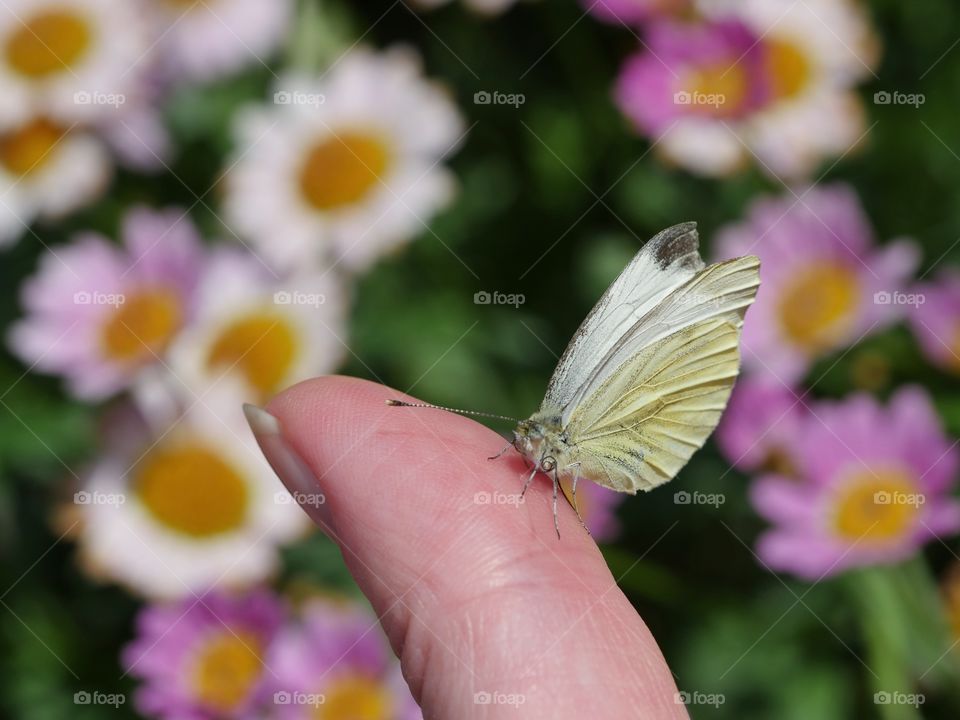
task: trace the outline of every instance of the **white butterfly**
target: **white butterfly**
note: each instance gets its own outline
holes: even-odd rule
[[[699,255],[696,223],[687,223],[668,228],[647,243],[606,291],[575,334],[554,371],[539,411],[516,426],[512,445],[532,464],[532,471],[523,486],[524,493],[538,471],[552,474],[554,519],[558,534],[557,501],[559,481],[572,479],[573,506],[576,511],[576,486],[581,477],[620,492],[647,491],[672,479],[702,445],[718,423],[739,372],[739,342],[744,316],[760,285],[758,257],[746,256],[707,266]]]

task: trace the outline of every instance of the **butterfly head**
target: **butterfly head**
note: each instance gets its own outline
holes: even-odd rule
[[[513,432],[514,439],[513,443],[516,449],[521,453],[528,456],[532,455],[534,450],[541,444],[545,434],[544,428],[542,424],[531,419],[519,421]]]
[[[514,438],[513,444],[517,451],[526,457],[535,465],[542,466],[546,458],[551,460],[554,455],[553,448],[559,428],[559,418],[541,418],[536,415],[528,419],[519,422],[513,432]],[[544,470],[552,470],[552,467],[543,467]]]

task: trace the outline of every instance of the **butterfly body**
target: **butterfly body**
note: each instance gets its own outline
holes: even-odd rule
[[[545,472],[565,472],[572,453],[576,448],[571,447],[562,426],[560,412],[540,411],[526,420],[520,421],[514,431],[514,446],[528,461],[532,466],[536,466]]]

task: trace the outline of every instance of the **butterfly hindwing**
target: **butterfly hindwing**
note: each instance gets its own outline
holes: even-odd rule
[[[681,329],[632,356],[574,411],[566,428],[570,442],[576,447],[581,474],[615,490],[632,493],[653,488],[672,479],[713,431],[725,407],[738,373],[740,324],[735,317],[709,319]]]

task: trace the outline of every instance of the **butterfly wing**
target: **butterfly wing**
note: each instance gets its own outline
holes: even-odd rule
[[[561,413],[561,424],[566,426],[579,406],[636,353],[661,341],[680,330],[711,319],[723,319],[739,330],[746,311],[755,298],[759,283],[759,259],[754,256],[745,256],[708,266],[696,273],[689,279],[670,291],[641,317],[619,335],[601,359],[590,370],[580,387],[576,389]]]
[[[667,229],[648,241],[605,292],[574,335],[559,362],[550,381],[542,407],[546,409],[559,410],[571,404],[578,390],[584,386],[591,374],[621,338],[643,317],[668,295],[696,275],[705,266],[698,252],[698,237],[695,223],[685,223]]]
[[[639,489],[648,490],[672,479],[713,431],[728,400],[739,369],[739,324],[727,318],[712,318],[683,328],[630,357],[617,372],[609,376],[572,414],[566,429],[581,475],[612,489],[633,494]]]
[[[713,431],[727,402],[739,369],[739,343],[743,319],[759,288],[759,260],[751,255],[708,266],[669,293],[617,339],[589,374],[562,411],[562,423],[569,443],[577,449],[580,474],[613,489],[632,493],[639,489],[647,490],[670,480]]]

